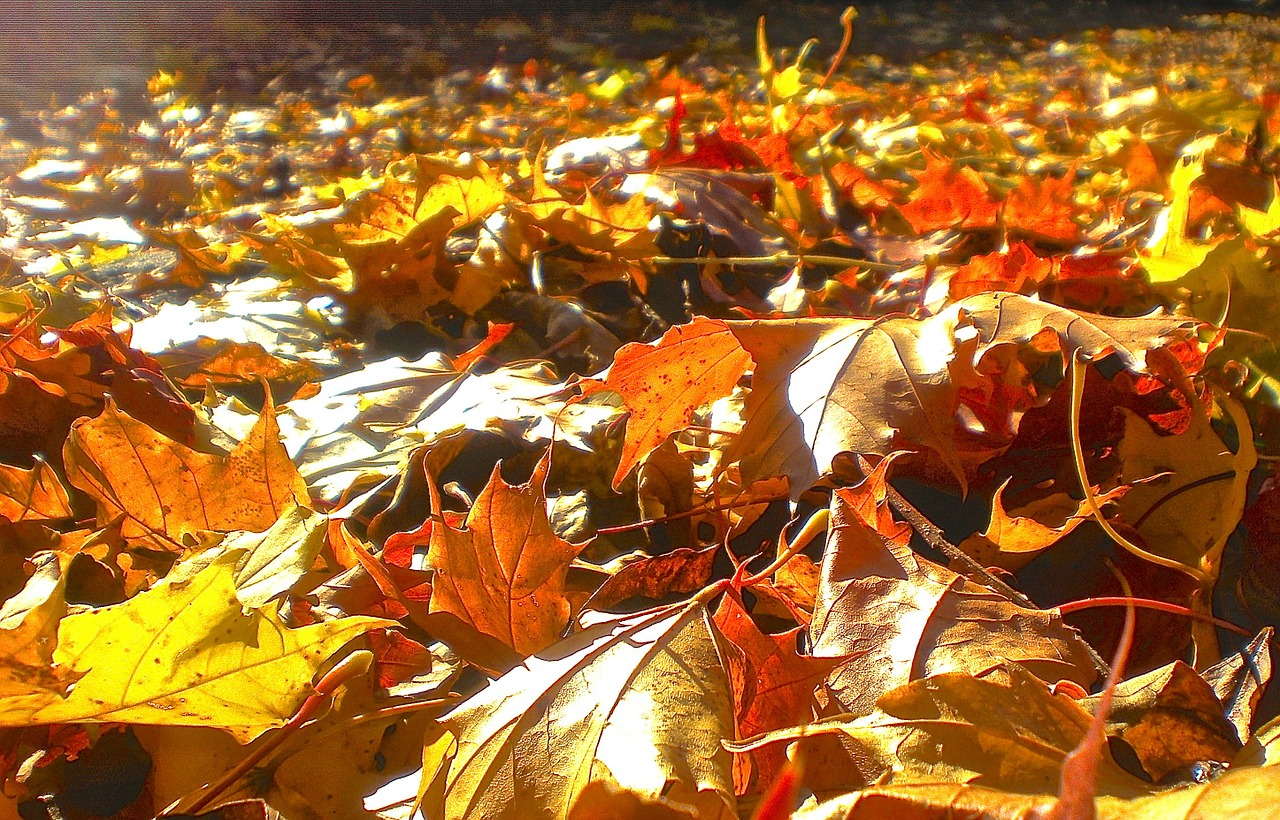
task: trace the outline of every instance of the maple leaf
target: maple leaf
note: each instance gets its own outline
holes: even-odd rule
[[[1048,680],[1071,679],[1087,685],[1097,676],[1086,647],[1078,635],[1053,614],[1019,607],[1003,596],[911,552],[909,526],[894,521],[886,503],[887,470],[893,459],[884,459],[858,488],[838,490],[833,498],[831,532],[821,568],[822,574],[810,629],[815,656],[852,658],[834,670],[827,684],[845,709],[855,714],[868,714],[880,694],[919,677],[958,670],[978,675],[1007,661],[1016,661]]]
[[[531,657],[444,716],[426,739],[421,796],[423,814],[443,820],[476,816],[511,818],[541,814],[563,816],[593,780],[601,780],[641,795],[691,807],[698,819],[727,820],[735,815],[730,758],[719,742],[734,733],[728,682],[718,650],[709,613],[700,605],[657,610],[597,624],[566,639],[544,655]]]
[[[926,169],[916,175],[917,187],[905,203],[897,208],[917,235],[943,229],[985,229],[995,226],[999,206],[992,200],[986,185],[976,171],[956,164],[942,155],[925,150]]]
[[[776,729],[808,722],[814,715],[814,691],[841,659],[802,656],[797,650],[797,639],[802,629],[798,627],[780,634],[766,634],[754,623],[737,593],[731,592],[723,597],[714,615],[714,621],[720,632],[731,644],[727,664],[739,738],[747,737]],[[772,782],[783,768],[786,758],[777,746],[734,757],[734,783],[739,795],[753,791],[755,786]]]
[[[163,436],[118,409],[110,398],[100,416],[76,422],[66,442],[63,455],[69,480],[97,503],[99,522],[104,525],[123,515],[122,535],[168,552],[180,547],[183,536],[201,530],[266,530],[290,504],[308,502],[307,487],[280,443],[274,408],[269,398],[250,434],[227,456],[199,452]]]
[[[53,663],[79,678],[67,697],[32,680],[23,689],[0,697],[0,725],[9,726],[72,722],[112,722],[219,727],[245,743],[270,728],[282,725],[310,692],[310,683],[317,670],[348,641],[375,628],[395,625],[387,620],[360,617],[344,618],[295,629],[287,628],[270,608],[245,612],[236,596],[233,574],[240,553],[230,551],[181,581],[166,579],[124,603],[63,617],[58,624]]]
[[[1026,175],[1009,194],[1002,205],[1001,214],[1005,227],[1010,230],[1053,242],[1070,245],[1078,241],[1081,229],[1075,220],[1077,209],[1072,200],[1074,191],[1072,182],[1076,172],[1073,166],[1061,177],[1036,178]]]
[[[565,579],[570,562],[586,545],[567,542],[552,531],[547,514],[544,485],[550,457],[549,451],[542,457],[527,484],[515,487],[504,482],[496,465],[489,481],[466,516],[464,528],[455,528],[442,518],[433,521],[427,563],[434,571],[430,613],[448,613],[482,634],[499,641],[523,657],[553,644],[569,621],[570,606],[565,594]],[[442,509],[438,492],[433,489],[433,510]],[[465,646],[457,649],[465,655]]]
[[[691,323],[670,328],[658,341],[648,345],[633,343],[620,348],[604,381],[588,380],[581,382],[585,395],[603,389],[612,390],[622,397],[629,411],[620,461],[613,477],[613,485],[616,489],[635,466],[664,442],[671,433],[688,425],[698,407],[729,393],[752,363],[752,358],[723,321],[698,317]]]

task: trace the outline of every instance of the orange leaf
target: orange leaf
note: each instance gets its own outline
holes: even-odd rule
[[[81,419],[73,425],[63,451],[69,481],[96,501],[100,526],[124,516],[122,532],[126,538],[140,539],[155,548],[171,551],[181,546],[183,536],[200,530],[261,532],[269,528],[290,503],[306,504],[309,500],[306,485],[279,440],[279,430],[270,398],[248,436],[226,456],[200,452],[172,440],[118,409],[109,396],[104,411],[95,419]]]
[[[807,723],[813,718],[814,691],[841,659],[801,656],[797,649],[797,638],[802,628],[797,627],[780,634],[765,634],[753,621],[736,591],[724,596],[714,615],[715,624],[737,652],[729,654],[727,665],[739,737],[746,737],[780,728]],[[756,790],[760,785],[773,782],[783,770],[786,762],[783,746],[775,744],[735,756],[733,771],[736,791],[740,795]]]
[[[27,469],[0,464],[0,516],[12,522],[37,519],[63,519],[72,517],[67,491],[50,465],[39,459],[33,468]]]
[[[613,479],[615,489],[633,468],[673,433],[688,425],[696,408],[728,394],[753,361],[723,321],[699,317],[689,324],[673,327],[655,344],[627,344],[619,350],[604,382],[583,381],[584,391],[588,394],[605,388],[621,395],[629,411],[621,458]]]
[[[440,519],[433,521],[427,563],[435,571],[430,613],[444,612],[526,656],[555,643],[570,618],[570,604],[565,595],[565,581],[569,565],[586,544],[573,544],[558,537],[550,527],[543,487],[549,465],[549,452],[539,462],[527,484],[516,486],[505,483],[496,465],[489,482],[477,498],[461,530]],[[432,510],[441,510],[439,494],[433,487]]]
[[[1033,294],[1054,275],[1056,266],[1054,260],[1037,256],[1024,243],[1018,243],[1006,251],[1000,251],[970,258],[968,262],[956,270],[949,281],[949,291],[952,299],[961,299],[974,294],[989,291],[1007,291]]]
[[[1006,199],[1003,206],[1003,218],[1006,228],[1040,238],[1061,243],[1074,243],[1079,239],[1080,229],[1073,219],[1077,210],[1072,200],[1073,192],[1072,180],[1076,172],[1073,167],[1061,178],[1036,179],[1029,176],[1024,177]]]
[[[899,206],[899,211],[918,235],[942,229],[985,229],[995,225],[998,206],[991,198],[985,183],[976,171],[956,165],[946,157],[925,150],[926,169],[916,176],[918,187],[905,205]]]

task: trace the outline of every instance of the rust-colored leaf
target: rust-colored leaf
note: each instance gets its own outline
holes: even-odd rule
[[[434,571],[430,613],[444,612],[514,650],[518,655],[529,655],[555,643],[570,618],[570,604],[565,595],[565,580],[569,564],[585,545],[568,543],[553,532],[547,515],[544,484],[549,463],[549,452],[539,463],[527,484],[516,486],[505,483],[496,465],[487,486],[476,499],[461,529],[443,520],[433,521],[427,563]],[[438,493],[433,499],[433,509],[441,509]],[[465,655],[465,646],[455,649]]]

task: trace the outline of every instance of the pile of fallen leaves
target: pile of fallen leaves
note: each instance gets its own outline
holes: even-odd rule
[[[967,49],[908,66],[846,51],[854,13],[845,13],[843,45],[831,60],[772,48],[762,21],[753,65],[719,64],[698,52],[642,62],[555,53],[474,73],[420,62],[424,94],[406,97],[315,39],[279,44],[293,80],[238,94],[217,87],[195,55],[176,55],[149,81],[150,113],[135,122],[110,90],[40,112],[0,136],[0,752],[6,817],[429,817],[712,818],[1269,817],[1279,781],[1280,697],[1266,695],[1280,601],[1280,440],[1280,24],[1260,17],[1208,18],[1194,31],[1109,30],[1000,55]],[[675,20],[636,13],[636,33],[665,32]]]

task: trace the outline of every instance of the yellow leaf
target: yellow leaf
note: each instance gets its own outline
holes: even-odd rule
[[[343,618],[290,630],[271,609],[245,611],[238,599],[233,577],[240,552],[226,553],[195,575],[179,582],[168,578],[123,603],[62,618],[53,662],[79,678],[65,699],[56,691],[32,682],[25,690],[0,697],[0,726],[24,726],[55,723],[108,722],[217,727],[245,742],[285,722],[311,692],[312,677],[346,642],[373,629],[394,625],[386,620],[364,617]]]

